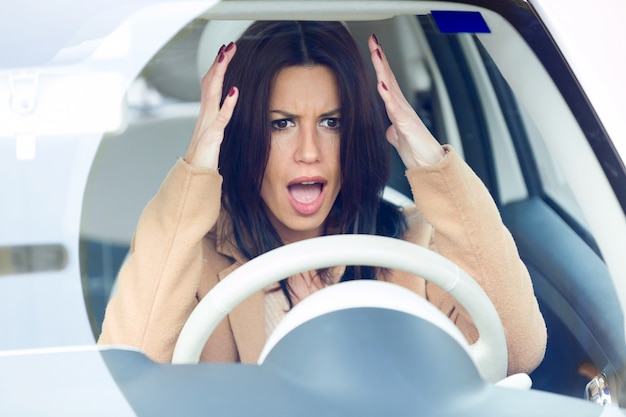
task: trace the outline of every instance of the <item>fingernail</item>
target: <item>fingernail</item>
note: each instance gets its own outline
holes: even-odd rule
[[[230,87],[232,88],[230,89],[228,95],[229,97],[234,95],[236,91],[234,87]]]
[[[234,44],[235,43],[231,41],[226,47],[224,51],[224,52],[228,52],[229,51],[233,48]]]
[[[372,34],[372,37],[376,44],[379,45],[380,45],[379,41],[376,35],[374,34]]]
[[[220,63],[224,60],[225,54],[224,56],[224,52],[221,52],[218,59],[218,63]]]
[[[377,56],[382,60],[382,55],[379,49],[376,49]]]
[[[225,48],[225,46],[226,45],[222,44],[218,51],[217,56],[221,55]]]
[[[381,84],[384,90],[387,91],[388,91],[388,87],[386,85],[382,80],[381,83]]]

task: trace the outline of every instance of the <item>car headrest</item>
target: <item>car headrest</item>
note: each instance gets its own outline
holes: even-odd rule
[[[192,22],[169,41],[151,60],[142,73],[147,82],[161,94],[167,97],[186,102],[200,101],[200,94],[201,80],[214,60],[217,52],[222,44],[226,44],[237,39],[249,25],[252,21],[239,20],[235,21],[208,21],[199,19]]]
[[[212,64],[221,45],[225,45],[231,42],[237,40],[253,21],[249,20],[213,20],[206,23],[199,39],[197,51],[197,61],[196,66],[198,83],[200,82]]]
[[[205,20],[195,20],[178,33],[159,50],[142,71],[141,75],[152,88],[165,97],[186,102],[195,102],[200,100],[200,84],[196,72],[196,65],[199,40],[205,25]]]

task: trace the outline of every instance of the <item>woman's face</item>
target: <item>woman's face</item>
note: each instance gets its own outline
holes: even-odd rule
[[[295,66],[283,69],[278,73],[270,97],[271,147],[261,189],[261,196],[267,208],[271,222],[285,243],[292,242],[321,235],[324,223],[341,188],[340,158],[340,136],[341,122],[340,103],[336,79],[330,69],[324,66]]]

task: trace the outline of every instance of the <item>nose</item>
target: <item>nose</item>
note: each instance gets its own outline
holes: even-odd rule
[[[319,145],[319,137],[316,126],[302,126],[297,139],[297,145],[295,157],[297,162],[309,164],[318,163],[321,159],[321,151]]]

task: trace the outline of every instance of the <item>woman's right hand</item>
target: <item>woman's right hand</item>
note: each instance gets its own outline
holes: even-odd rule
[[[220,105],[225,72],[236,51],[236,44],[232,42],[228,45],[221,47],[212,65],[202,80],[201,89],[201,106],[195,129],[185,159],[191,165],[215,169],[218,169],[219,152],[225,129],[231,118],[240,92],[232,85],[220,109]]]

